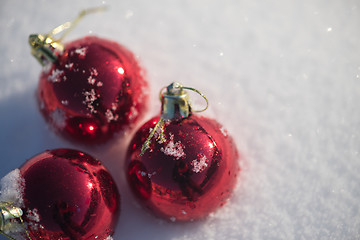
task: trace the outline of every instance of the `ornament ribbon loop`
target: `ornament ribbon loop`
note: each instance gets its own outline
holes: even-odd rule
[[[71,31],[85,15],[92,13],[106,10],[106,5],[101,7],[92,8],[86,9],[81,11],[77,18],[71,22],[67,22],[55,28],[48,33],[43,35],[41,34],[31,34],[28,39],[31,48],[31,52],[34,57],[40,62],[43,67],[48,63],[51,62],[53,63],[57,61],[57,55],[54,51],[62,52],[64,48],[63,44],[61,42]],[[63,31],[66,30],[61,37],[55,40],[53,36]]]
[[[79,14],[77,18],[71,22],[67,22],[57,27],[50,32],[49,36],[55,35],[67,29],[64,33],[57,41],[60,42],[67,36],[80,21],[85,16],[89,14],[98,12],[103,11],[104,11],[108,8],[105,6],[100,6],[102,7],[91,8],[82,10]]]

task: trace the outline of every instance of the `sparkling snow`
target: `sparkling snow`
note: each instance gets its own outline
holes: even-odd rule
[[[85,57],[87,52],[87,47],[83,47],[83,48],[76,49],[75,52],[76,53],[80,56],[83,57]]]
[[[53,69],[51,73],[52,74],[48,76],[48,81],[56,83],[56,82],[60,82],[62,78],[60,77],[63,77],[64,71],[62,70],[57,69]],[[63,80],[66,80],[66,78],[64,75],[65,79]]]
[[[94,107],[93,104],[96,99],[97,99],[97,95],[94,89],[89,90],[91,91],[86,91],[82,94],[85,96],[85,101],[83,102],[87,107],[90,111],[91,113],[95,113],[97,112]]]
[[[13,203],[14,206],[19,207],[23,207],[23,197],[25,184],[25,180],[22,177],[19,169],[14,169],[6,175],[0,179],[0,201],[9,202]]]
[[[102,160],[114,177],[122,196],[121,216],[113,239],[137,240],[142,239],[173,240],[295,240],[299,239],[318,240],[360,239],[360,7],[359,0],[241,0],[216,1],[212,0],[185,0],[163,1],[127,0],[63,1],[59,2],[39,0],[2,0],[0,10],[0,73],[0,145],[1,159],[0,178],[21,165],[25,160],[46,149],[65,147],[83,150]],[[108,145],[91,148],[74,144],[60,138],[50,130],[39,112],[34,94],[42,67],[32,56],[26,39],[30,33],[46,33],[60,24],[73,20],[83,8],[108,5],[108,11],[85,16],[64,41],[68,42],[91,34],[119,42],[133,52],[144,69],[144,75],[149,81],[150,91],[149,108],[144,118],[134,127],[138,127],[160,111],[159,90],[174,80],[201,91],[209,100],[209,109],[200,114],[217,119],[234,139],[242,157],[240,178],[235,193],[228,203],[205,220],[182,224],[157,219],[139,207],[127,185],[123,169],[126,149],[135,131],[130,131]],[[72,66],[74,72],[80,66]],[[101,79],[97,78],[94,89]],[[196,94],[191,98],[196,103]],[[199,106],[203,103],[199,96]]]
[[[208,165],[208,160],[204,154],[203,156],[202,156],[198,159],[193,160],[191,163],[193,172],[198,173],[202,172]]]
[[[170,140],[166,141],[168,143],[165,143],[166,146],[161,148],[160,150],[166,155],[170,156],[175,157],[176,160],[178,160],[181,158],[187,157],[184,151],[185,146],[179,141],[175,143],[174,140],[174,135],[170,133]]]

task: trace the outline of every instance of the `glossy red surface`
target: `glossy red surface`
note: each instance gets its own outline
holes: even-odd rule
[[[120,214],[120,197],[115,183],[110,174],[99,161],[84,153],[78,151],[66,149],[56,149],[58,150],[47,151],[36,156],[26,162],[20,169],[22,175],[25,180],[24,201],[25,206],[23,209],[24,214],[23,218],[27,225],[27,228],[33,240],[37,239],[54,240],[60,239],[64,240],[71,239],[96,239],[103,240],[113,233]]]
[[[46,120],[55,128],[56,132],[71,140],[86,144],[102,143],[112,138],[114,133],[125,130],[139,119],[146,109],[146,103],[148,87],[147,83],[143,78],[141,70],[133,54],[124,47],[115,42],[96,37],[87,37],[65,44],[65,51],[58,57],[58,61],[51,65],[49,69],[44,68],[40,78],[37,95],[40,109]]]
[[[167,141],[163,143],[156,140],[156,133],[150,144],[150,148],[141,157],[140,154],[142,145],[160,117],[153,118],[142,126],[134,137],[129,147],[127,157],[127,176],[130,187],[142,204],[156,215],[171,221],[187,221],[202,218],[223,205],[229,197],[235,185],[240,169],[238,163],[239,155],[231,137],[226,132],[219,123],[212,119],[192,115],[180,121],[169,121],[165,126],[164,134]]]

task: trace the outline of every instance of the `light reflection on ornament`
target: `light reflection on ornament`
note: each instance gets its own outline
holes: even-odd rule
[[[122,75],[122,73],[123,75],[125,71],[123,71],[125,70],[121,67],[118,68],[118,73]]]
[[[93,183],[89,182],[87,185],[87,187],[91,190],[93,187]]]
[[[94,129],[94,126],[90,125],[89,127],[89,131],[91,131],[91,133]]]

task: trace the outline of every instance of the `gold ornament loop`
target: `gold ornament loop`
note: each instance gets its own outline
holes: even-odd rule
[[[164,87],[160,90],[159,95],[160,101],[162,98],[164,89],[167,89],[166,95],[179,95],[184,94],[184,89],[189,90],[195,92],[201,96],[206,102],[206,107],[200,110],[191,110],[194,112],[201,112],[205,111],[209,107],[209,103],[207,97],[200,91],[194,88],[184,86],[177,82],[173,82],[173,83],[166,87]],[[175,90],[178,90],[178,92],[175,92]]]
[[[107,9],[108,8],[105,6],[93,8],[86,9],[81,11],[77,18],[71,22],[67,22],[55,28],[46,34],[30,34],[28,41],[30,45],[32,55],[39,61],[41,65],[45,66],[49,62],[53,63],[57,61],[57,55],[54,51],[61,52],[64,50],[64,46],[61,42],[73,29],[84,16],[92,13],[106,10]],[[60,38],[54,40],[53,36],[58,34],[66,30]]]
[[[102,6],[100,7],[90,8],[82,10],[76,18],[71,22],[67,22],[53,29],[48,35],[51,36],[55,35],[67,29],[62,36],[58,39],[55,41],[61,42],[74,28],[80,21],[85,16],[89,14],[107,10],[107,6]]]

